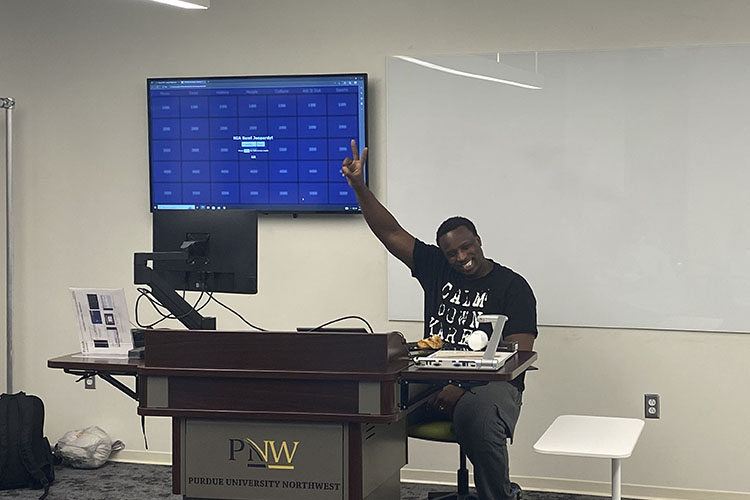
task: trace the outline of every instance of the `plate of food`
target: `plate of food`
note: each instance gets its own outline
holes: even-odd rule
[[[408,342],[407,345],[411,356],[425,356],[443,348],[444,342],[442,338],[438,335],[433,335],[433,336],[421,339],[416,342]]]

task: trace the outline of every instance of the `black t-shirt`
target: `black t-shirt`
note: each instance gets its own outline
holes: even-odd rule
[[[446,341],[454,344],[467,345],[467,338],[471,333],[479,328],[478,318],[480,314],[501,314],[509,317],[502,332],[504,336],[517,333],[529,333],[537,336],[536,300],[530,286],[523,277],[510,269],[494,262],[491,272],[479,279],[469,279],[453,268],[447,261],[439,247],[416,240],[413,254],[413,275],[420,283],[424,291],[424,337],[439,335]],[[516,385],[523,390],[523,377],[518,377]]]
[[[420,283],[424,291],[425,338],[438,334],[447,342],[466,345],[467,336],[479,328],[477,319],[480,314],[501,314],[509,317],[502,332],[506,335],[517,333],[529,333],[537,335],[536,312],[536,300],[530,287],[524,278],[510,269],[494,262],[491,272],[479,279],[469,279],[449,265],[442,252],[438,247],[416,240],[413,256],[414,269],[412,274]]]

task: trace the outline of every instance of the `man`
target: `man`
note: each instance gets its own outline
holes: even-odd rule
[[[367,224],[389,252],[408,266],[424,290],[424,305],[425,337],[439,335],[447,342],[466,345],[468,335],[478,328],[479,313],[508,315],[504,331],[505,341],[517,341],[520,349],[531,350],[537,333],[536,318],[536,301],[529,285],[520,275],[486,258],[483,253],[481,240],[472,222],[462,217],[453,217],[442,223],[437,232],[437,246],[425,244],[403,229],[394,217],[377,199],[364,183],[363,170],[367,155],[366,147],[359,156],[356,142],[351,141],[352,158],[343,159],[342,172],[355,193]],[[474,467],[474,476],[480,500],[514,500],[520,496],[518,486],[510,482],[506,440],[512,436],[520,410],[524,384],[523,375],[510,382],[495,382],[466,389],[447,384],[431,401],[422,418],[451,419],[453,431]]]

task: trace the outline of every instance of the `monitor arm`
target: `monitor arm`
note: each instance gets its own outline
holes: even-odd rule
[[[183,251],[170,252],[134,253],[134,284],[143,284],[149,286],[154,297],[182,323],[190,330],[216,330],[216,319],[212,317],[204,317],[191,305],[180,296],[169,283],[152,268],[147,265],[149,261],[187,260],[191,257],[187,248]]]

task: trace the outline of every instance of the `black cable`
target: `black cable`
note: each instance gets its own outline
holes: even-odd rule
[[[265,329],[254,325],[245,319],[242,315],[217,299],[213,296],[213,292],[208,292],[209,301],[213,300],[215,302],[235,315],[246,324],[252,328],[261,331],[269,331]]]
[[[135,309],[135,322],[138,327],[143,328],[152,328],[163,321],[167,318],[162,312],[158,310],[155,302],[148,296],[149,292],[147,289],[141,288],[137,288],[139,295],[136,301],[134,309]],[[161,319],[153,323],[146,325],[141,324],[139,317],[139,304],[142,298],[145,298],[151,302],[152,306],[156,309],[157,313],[163,317]]]
[[[312,332],[316,331],[329,325],[335,323],[345,320],[350,319],[356,319],[360,320],[366,324],[370,333],[374,333],[373,329],[367,320],[360,316],[354,315],[347,315],[349,316],[344,316],[327,322],[317,326],[307,331]]]
[[[158,307],[165,308],[162,304],[152,297],[151,291],[145,288],[140,287],[136,289],[140,294],[135,305],[135,320],[137,325],[142,328],[152,328],[156,325],[167,319],[179,319],[194,311],[199,311],[205,307],[212,301],[234,314],[247,325],[252,328],[259,331],[269,331],[253,324],[248,321],[239,313],[216,298],[212,292],[206,292],[202,291],[192,310],[184,315],[179,317],[172,314],[164,314]],[[138,313],[138,305],[140,300],[145,297],[150,302],[156,311],[162,318],[149,325],[142,325],[139,320]],[[353,315],[348,315],[328,321],[306,331],[313,332],[332,324],[349,319],[356,319],[362,321],[367,327],[370,334],[375,333],[369,322],[361,316]],[[198,307],[198,305],[204,294],[208,297],[206,303]]]
[[[190,310],[183,314],[178,316],[168,311],[166,307],[153,297],[151,291],[142,287],[138,287],[137,290],[140,294],[136,301],[135,308],[135,322],[139,327],[149,329],[168,319],[174,319],[179,320],[194,312],[198,312],[207,306],[211,299],[210,294],[206,294],[203,290]],[[138,312],[139,308],[139,303],[142,298],[146,298],[151,304],[155,311],[162,316],[160,319],[148,325],[141,325]],[[200,302],[204,295],[208,295],[208,298],[204,304],[199,306]],[[162,312],[159,308],[167,310],[169,314]]]

